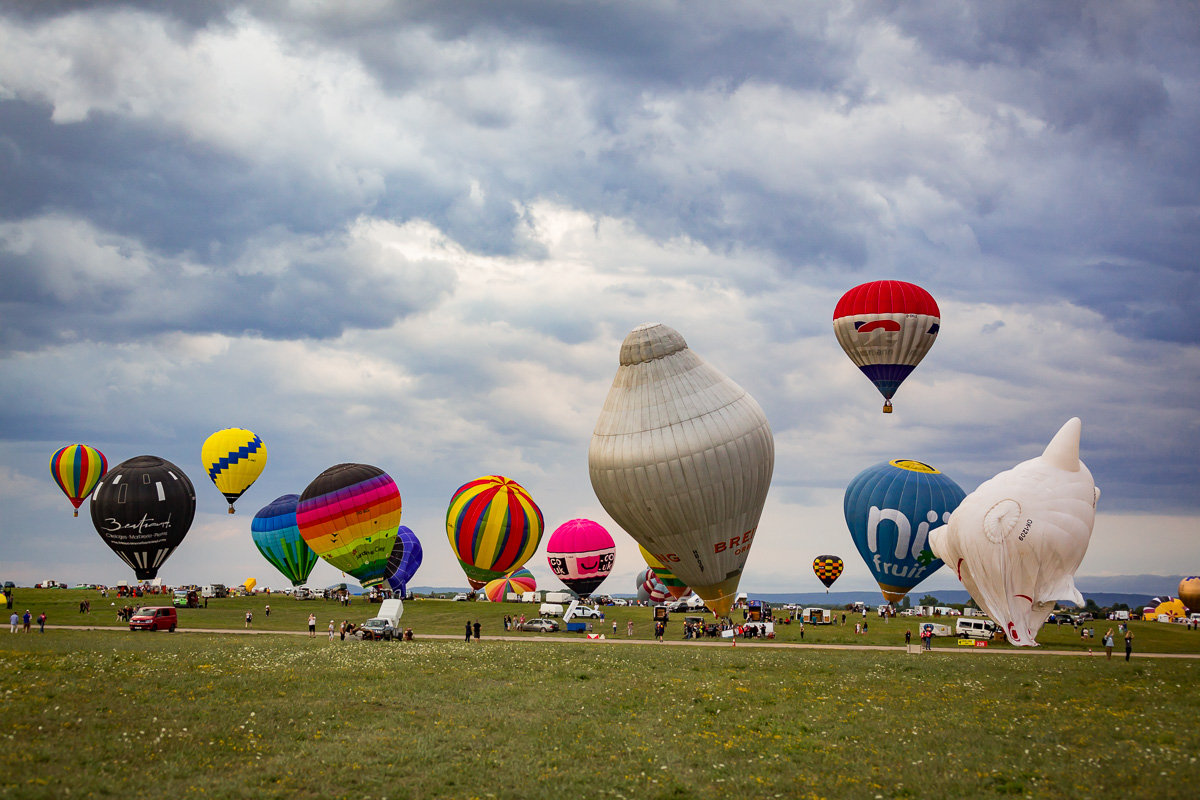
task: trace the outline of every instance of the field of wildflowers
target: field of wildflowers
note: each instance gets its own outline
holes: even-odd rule
[[[1188,796],[1200,777],[1199,660],[1005,656],[1001,653],[909,655],[899,652],[666,647],[428,640],[405,643],[330,642],[325,638],[52,630],[0,637],[0,794],[6,797],[239,797],[452,798],[971,797],[1002,795],[1055,798]]]

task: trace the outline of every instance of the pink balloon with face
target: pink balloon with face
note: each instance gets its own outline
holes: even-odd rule
[[[615,562],[615,542],[609,533],[597,523],[586,519],[574,519],[560,525],[552,534],[547,545],[547,560],[554,574],[570,589],[581,596],[591,595],[611,572]]]

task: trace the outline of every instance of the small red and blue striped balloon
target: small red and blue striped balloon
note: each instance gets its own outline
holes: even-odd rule
[[[78,518],[78,508],[107,471],[108,467],[106,458],[101,452],[92,447],[81,444],[73,444],[64,447],[55,452],[50,461],[50,471],[55,481],[75,508],[74,516]]]
[[[859,285],[845,293],[836,306],[833,317],[835,335],[846,354],[872,382],[885,399],[883,413],[892,413],[891,400],[901,384],[917,366],[932,346],[940,330],[940,311],[934,298],[923,288],[903,281],[883,280]]]

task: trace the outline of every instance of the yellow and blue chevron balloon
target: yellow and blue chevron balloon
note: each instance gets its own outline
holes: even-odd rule
[[[229,513],[234,513],[234,503],[255,481],[261,474],[267,462],[267,449],[259,437],[251,431],[238,428],[229,428],[214,433],[204,442],[201,455],[204,468],[210,478],[229,503]]]

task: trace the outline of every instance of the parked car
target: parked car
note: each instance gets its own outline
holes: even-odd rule
[[[454,601],[467,601],[468,598],[467,593],[457,593],[453,598]]]
[[[604,618],[604,614],[597,608],[579,605],[575,608],[572,614],[573,617],[581,618],[598,619]]]
[[[518,626],[519,630],[533,632],[556,632],[561,629],[557,621],[545,618],[533,618]]]
[[[189,590],[179,589],[174,591],[173,602],[176,607],[199,608],[200,604],[199,598],[196,592]]]
[[[174,632],[177,626],[177,613],[175,607],[141,607],[134,611],[129,624],[130,630],[148,630],[152,631],[163,630]]]
[[[612,603],[615,606],[627,606],[628,602],[622,598],[613,598]]]

